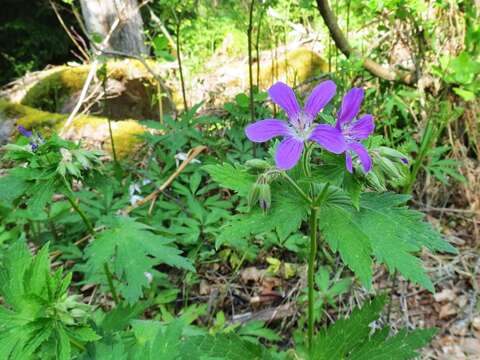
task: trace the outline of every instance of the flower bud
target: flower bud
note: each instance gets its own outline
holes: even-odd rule
[[[267,161],[259,159],[250,159],[245,162],[245,165],[250,168],[255,169],[264,170],[269,168],[270,166],[270,165]]]
[[[259,201],[260,207],[264,210],[266,210],[270,208],[271,204],[271,194],[270,185],[266,183],[257,184],[259,185]]]
[[[249,207],[251,208],[255,205],[259,198],[260,190],[260,184],[257,182],[255,182],[250,189],[247,199]]]

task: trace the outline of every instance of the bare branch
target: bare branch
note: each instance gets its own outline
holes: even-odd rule
[[[348,58],[354,56],[361,56],[352,49],[339,26],[335,15],[332,11],[328,3],[328,0],[316,0],[318,9],[336,45],[343,54]],[[415,84],[417,80],[415,74],[410,72],[396,71],[397,70],[387,68],[368,58],[363,58],[363,65],[365,69],[375,76],[385,80],[403,83],[407,85],[411,85]]]

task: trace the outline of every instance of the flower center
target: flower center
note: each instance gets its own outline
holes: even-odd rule
[[[300,140],[304,141],[308,139],[313,129],[311,117],[303,112],[301,112],[297,118],[291,120],[291,125],[292,135]]]
[[[353,133],[351,132],[349,124],[344,124],[341,130],[343,135],[346,142],[353,142],[355,141],[355,137]]]

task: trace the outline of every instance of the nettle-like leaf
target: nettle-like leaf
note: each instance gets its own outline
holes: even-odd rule
[[[309,355],[309,359],[322,360],[340,359],[351,360],[403,360],[412,359],[419,354],[415,351],[426,345],[435,334],[437,329],[428,329],[418,330],[408,333],[402,330],[394,336],[388,337],[390,331],[388,327],[373,332],[369,325],[378,319],[385,304],[385,297],[378,297],[352,313],[348,319],[340,319],[327,329],[323,330],[314,338],[312,350]]]
[[[249,213],[244,213],[233,216],[229,222],[224,226],[216,240],[216,248],[225,243],[238,248],[245,248],[247,244],[246,241],[250,236],[260,234],[271,231],[276,231],[282,241],[286,239],[289,235],[298,230],[302,222],[307,216],[308,208],[299,196],[280,184],[272,184],[272,208],[266,213],[258,209],[253,210]]]
[[[36,256],[32,257],[25,244],[20,241],[11,246],[4,257],[0,269],[0,294],[3,298],[5,303],[0,309],[0,359],[39,359],[43,358],[70,359],[74,350],[74,346],[81,347],[86,343],[100,338],[87,324],[90,307],[77,301],[77,296],[68,294],[68,289],[71,279],[71,273],[64,277],[61,268],[51,275],[48,249],[48,245],[43,247]]]
[[[319,222],[321,232],[333,250],[339,252],[343,260],[355,273],[366,287],[370,287],[372,275],[372,255],[381,263],[386,265],[390,272],[397,270],[408,279],[432,291],[433,285],[422,266],[421,260],[414,255],[424,247],[432,251],[437,251],[455,253],[456,249],[444,240],[438,232],[433,229],[431,225],[423,220],[423,213],[409,209],[404,204],[409,198],[408,196],[389,193],[364,193],[361,197],[359,211],[347,204],[328,201],[321,208]]]
[[[232,333],[213,336],[206,334],[191,336],[185,336],[183,320],[175,320],[166,326],[154,321],[138,321],[133,323],[133,328],[137,342],[132,352],[132,359],[139,360],[169,359],[176,360],[241,360],[245,359],[258,360],[268,360],[273,358],[265,347],[245,340],[236,334]]]
[[[114,280],[120,292],[130,304],[141,298],[143,289],[148,286],[148,279],[145,273],[154,271],[153,267],[160,264],[165,264],[186,270],[195,271],[193,265],[187,258],[180,256],[181,251],[174,247],[172,239],[168,239],[151,232],[152,228],[131,218],[118,216],[104,219],[108,229],[98,234],[85,250],[86,264],[79,268],[86,273],[87,282],[95,282],[106,283],[106,278],[104,267],[106,263],[114,276]]]
[[[256,179],[255,175],[249,174],[245,169],[237,168],[227,163],[226,163],[222,165],[209,165],[203,166],[203,170],[207,171],[214,181],[225,187],[233,190],[239,193],[239,195],[246,196],[249,192],[252,185]]]

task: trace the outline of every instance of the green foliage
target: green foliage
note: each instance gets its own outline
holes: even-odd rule
[[[149,283],[146,273],[154,273],[153,267],[160,264],[165,264],[187,270],[195,271],[190,261],[180,255],[181,251],[172,246],[173,240],[162,237],[152,232],[152,228],[129,217],[110,217],[102,221],[108,228],[97,235],[94,240],[85,250],[86,265],[79,267],[86,272],[87,282],[106,283],[104,268],[105,264],[111,265],[111,270],[115,276],[119,291],[129,303],[133,303],[141,297],[143,288],[147,287]]]
[[[390,331],[388,327],[373,332],[369,325],[378,319],[385,304],[385,297],[379,297],[366,304],[360,309],[356,309],[349,318],[336,321],[334,325],[320,332],[315,338],[313,348],[309,355],[309,359],[322,360],[338,359],[359,360],[402,360],[411,359],[419,354],[415,351],[424,346],[436,333],[436,329],[418,330],[409,333],[402,331],[392,337],[388,337]]]
[[[227,163],[222,165],[207,165],[202,168],[207,171],[214,181],[218,183],[222,186],[231,189],[235,191],[240,195],[245,196],[249,193],[251,187],[256,180],[255,176],[250,174],[244,169],[237,168]]]
[[[170,324],[166,327],[160,328],[149,340],[147,336],[141,341],[142,336],[148,335],[150,328],[141,329],[137,326],[136,337],[140,344],[141,353],[134,359],[151,360],[166,357],[177,360],[197,359],[212,360],[218,359],[233,360],[251,359],[254,360],[272,359],[273,357],[269,355],[268,350],[263,347],[241,339],[238,335],[232,334],[223,334],[215,336],[208,335],[187,337],[186,339],[182,339],[182,324],[178,321]]]
[[[336,309],[337,297],[348,294],[352,284],[352,277],[341,277],[344,268],[340,268],[336,273],[333,273],[332,269],[325,266],[320,267],[315,275],[315,282],[316,288],[314,304],[314,317],[315,321],[320,321],[323,313],[328,305]],[[301,298],[302,301],[307,302],[307,290],[306,288],[303,295]]]
[[[339,252],[343,260],[356,274],[366,287],[370,287],[372,272],[372,255],[379,262],[385,264],[390,272],[397,270],[408,279],[423,286],[433,292],[433,286],[425,271],[419,258],[414,255],[424,247],[432,251],[457,252],[454,248],[446,242],[442,238],[430,225],[422,220],[424,214],[401,206],[408,200],[408,196],[386,193],[382,194],[364,193],[361,199],[359,211],[347,205],[328,202],[322,207],[319,221],[320,229],[332,249]]]
[[[0,307],[0,358],[5,359],[38,359],[53,358],[69,360],[72,354],[84,349],[85,344],[100,338],[90,327],[87,323],[90,311],[90,307],[80,302],[77,295],[69,295],[69,288],[71,280],[71,273],[64,277],[61,267],[51,274],[48,250],[48,245],[44,246],[34,258],[23,242],[19,241],[9,248],[1,263],[0,272],[0,294],[6,303]]]

